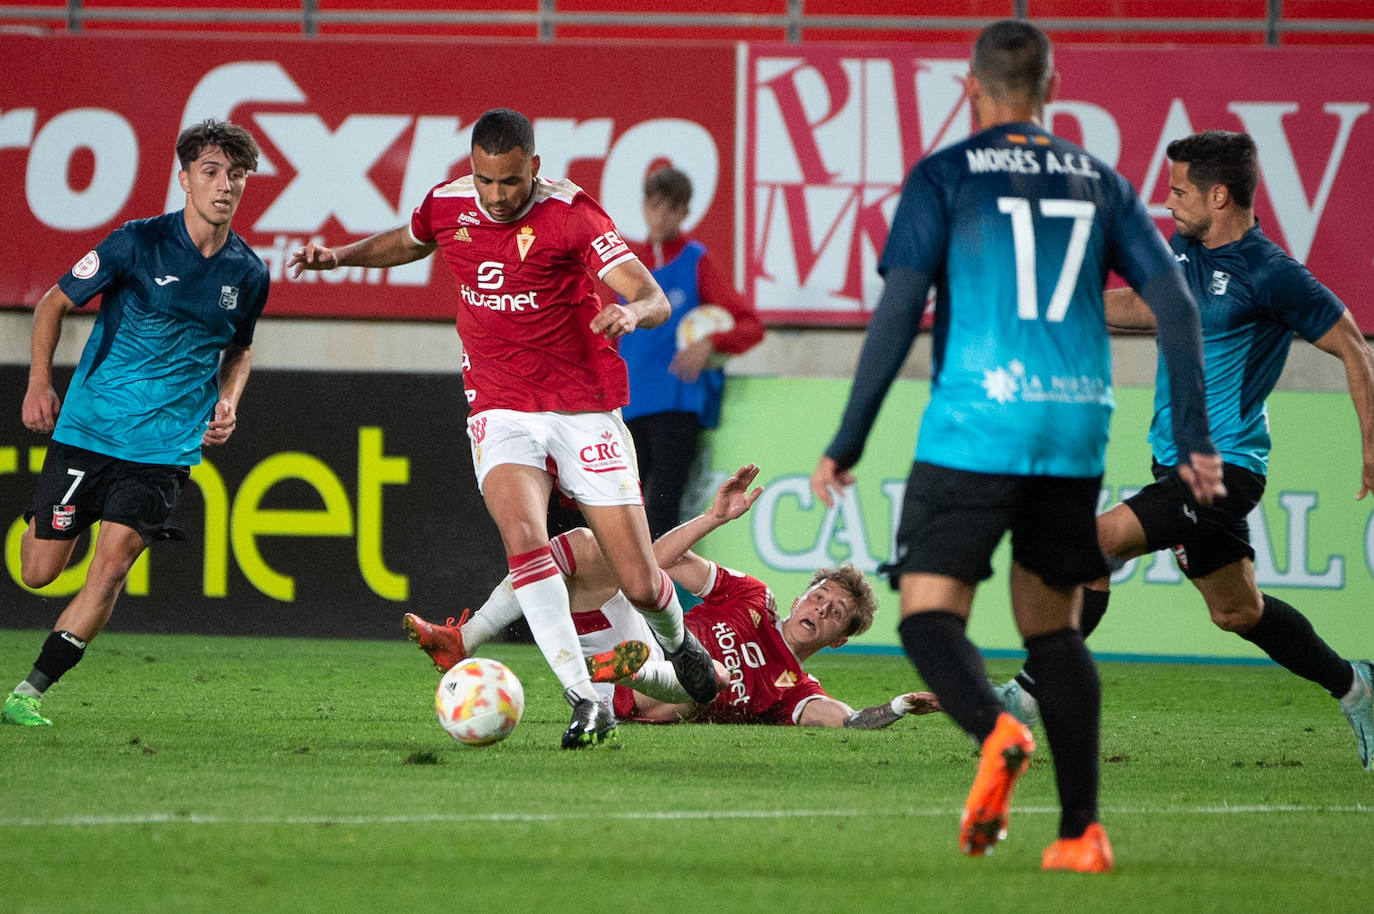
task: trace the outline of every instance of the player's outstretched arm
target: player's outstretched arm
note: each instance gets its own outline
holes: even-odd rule
[[[1314,343],[1318,348],[1341,359],[1345,367],[1349,391],[1356,411],[1361,431],[1363,462],[1361,484],[1357,499],[1362,499],[1368,492],[1374,492],[1374,354],[1355,321],[1348,307],[1335,325]]]
[[[28,385],[21,409],[22,421],[28,429],[46,434],[53,430],[61,408],[61,401],[52,384],[52,361],[61,333],[62,322],[66,315],[75,305],[58,286],[54,284],[42,297],[35,308],[31,345],[31,360]]]
[[[669,531],[655,541],[653,548],[656,561],[676,582],[693,593],[699,592],[706,585],[710,567],[708,561],[691,551],[693,546],[712,531],[746,514],[763,490],[761,486],[750,489],[759,472],[757,465],[747,464],[736,471],[719,487],[712,504],[705,512]]]
[[[942,710],[933,692],[914,692],[897,696],[889,702],[855,711],[848,705],[828,696],[815,697],[804,705],[798,721],[799,725],[812,726],[843,727],[868,730],[885,728],[906,716],[933,713]]]
[[[292,277],[298,277],[304,270],[331,270],[339,267],[352,266],[383,268],[400,265],[419,260],[433,252],[438,245],[417,242],[411,237],[409,227],[403,225],[335,249],[312,241],[292,252],[286,266]]]

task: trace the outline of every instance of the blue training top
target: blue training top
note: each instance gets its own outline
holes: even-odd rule
[[[651,273],[669,298],[672,314],[663,324],[626,335],[619,340],[619,352],[627,364],[630,386],[630,401],[621,411],[626,421],[671,411],[695,413],[702,428],[713,428],[718,424],[723,396],[724,374],[722,369],[703,369],[695,382],[687,383],[669,372],[668,367],[677,351],[677,330],[685,315],[701,303],[698,282],[698,264],[707,250],[700,242],[688,241],[678,255]]]
[[[1225,461],[1266,475],[1270,445],[1266,401],[1282,372],[1295,332],[1311,342],[1326,334],[1342,317],[1346,305],[1300,264],[1264,235],[1256,222],[1239,240],[1211,249],[1175,234],[1169,241],[1198,305],[1202,324],[1206,397],[1216,446]],[[1155,412],[1149,437],[1155,460],[1166,466],[1176,465],[1180,458],[1173,438],[1168,375],[1161,360],[1156,381]]]
[[[200,463],[201,441],[217,398],[220,354],[231,343],[244,347],[251,345],[256,321],[267,300],[269,281],[266,265],[232,229],[224,246],[213,257],[204,257],[192,242],[181,211],[122,224],[57,282],[61,289],[78,307],[103,292],[97,319],[70,384],[53,435],[54,440],[124,460],[156,464],[189,465]]]
[[[1110,351],[1101,295],[1110,268],[1138,289],[1174,268],[1164,243],[1131,185],[1114,170],[1076,146],[1029,123],[993,127],[923,159],[908,175],[880,264],[882,274],[901,268],[929,278],[936,286],[931,399],[921,422],[915,458],[942,466],[978,472],[1086,478],[1102,474],[1112,402]]]

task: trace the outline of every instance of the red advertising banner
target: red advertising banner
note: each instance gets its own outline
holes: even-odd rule
[[[544,176],[571,178],[601,202],[629,239],[646,237],[641,206],[643,176],[656,163],[671,162],[689,173],[696,189],[688,225],[706,244],[728,252],[733,228],[735,52],[729,45],[608,46],[282,39],[41,38],[0,34],[0,55],[24,65],[9,67],[0,86],[0,173],[10,176],[0,205],[0,305],[32,304],[82,255],[122,222],[180,208],[186,198],[176,185],[174,143],[180,128],[208,117],[229,118],[253,131],[266,157],[250,181],[233,226],[268,263],[273,282],[268,315],[452,319],[458,304],[452,282],[438,257],[388,270],[352,269],[291,279],[283,274],[286,257],[308,238],[338,244],[403,224],[431,186],[468,171],[469,128],[485,109],[513,107],[532,119]]]
[[[468,128],[487,107],[514,106],[534,120],[542,175],[572,178],[600,201],[631,240],[645,237],[639,194],[643,176],[654,164],[671,162],[688,172],[697,188],[686,228],[734,265],[737,282],[771,324],[865,324],[882,286],[875,270],[905,173],[923,153],[968,136],[974,128],[963,92],[966,46],[857,45],[511,44],[491,42],[0,35],[0,53],[17,62],[0,85],[0,169],[10,177],[0,208],[0,306],[32,305],[57,278],[119,223],[182,206],[171,146],[180,127],[206,117],[228,117],[252,129],[265,152],[234,225],[270,266],[274,283],[268,314],[451,320],[458,303],[449,278],[436,259],[387,270],[354,269],[291,279],[283,274],[288,253],[308,238],[338,244],[404,223],[429,186],[467,170]],[[1165,145],[1175,138],[1210,127],[1248,131],[1260,147],[1261,185],[1257,208],[1265,230],[1346,301],[1367,333],[1374,333],[1374,257],[1357,226],[1374,207],[1374,49],[1188,47],[1170,50],[1060,48],[1056,56],[1064,87],[1047,112],[1050,127],[1116,167],[1140,190],[1167,233]]]
[[[742,86],[746,122],[740,221],[742,285],[761,311],[775,322],[865,324],[882,288],[875,270],[906,172],[924,153],[968,137],[974,128],[962,81],[968,70],[967,47],[751,45]],[[1265,232],[1345,300],[1367,333],[1374,333],[1374,257],[1360,225],[1374,206],[1374,49],[1191,48],[1153,51],[1060,47],[1055,56],[1063,81],[1059,97],[1046,111],[1047,126],[1117,168],[1140,192],[1166,234],[1173,228],[1163,204],[1168,193],[1166,146],[1172,140],[1206,128],[1244,131],[1256,138],[1262,179],[1256,209]]]

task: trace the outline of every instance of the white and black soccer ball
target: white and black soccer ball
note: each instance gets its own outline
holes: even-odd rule
[[[436,691],[435,708],[439,722],[446,732],[461,743],[473,746],[491,745],[508,737],[520,721],[524,705],[523,687],[515,674],[504,664],[488,658],[468,658],[452,667],[441,679]]]

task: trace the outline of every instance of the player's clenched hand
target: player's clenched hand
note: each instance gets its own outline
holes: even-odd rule
[[[24,399],[21,411],[22,421],[26,428],[36,432],[47,433],[52,431],[61,408],[61,400],[51,385],[29,386]]]
[[[592,332],[603,335],[610,339],[622,337],[634,331],[638,324],[638,319],[633,311],[621,304],[614,302],[608,302],[593,319],[589,325]]]
[[[1201,505],[1209,505],[1227,494],[1223,481],[1223,461],[1219,454],[1202,454],[1193,452],[1187,462],[1179,464],[1178,470],[1180,477],[1189,487],[1194,499]]]
[[[303,270],[332,270],[338,266],[338,258],[332,249],[312,241],[292,252],[291,256],[286,265],[292,277],[298,277]]]
[[[828,507],[834,506],[836,496],[845,488],[854,483],[854,476],[846,470],[842,470],[834,459],[822,455],[811,477],[811,488],[818,498]]]
[[[740,468],[719,487],[709,513],[721,522],[727,522],[738,518],[747,512],[763,490],[761,486],[750,489],[759,472],[757,465],[749,464]]]
[[[219,400],[215,406],[214,413],[202,438],[202,443],[207,446],[224,444],[232,434],[236,426],[236,413],[233,404],[226,400]]]

